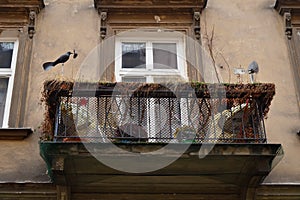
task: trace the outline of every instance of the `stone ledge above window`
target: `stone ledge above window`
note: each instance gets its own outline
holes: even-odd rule
[[[28,137],[34,131],[30,128],[0,128],[0,140],[22,140]]]
[[[149,12],[149,8],[162,9],[177,9],[190,8],[197,9],[197,8],[201,10],[206,7],[207,1],[208,0],[187,0],[183,1],[177,0],[178,1],[166,0],[152,0],[148,1],[132,0],[121,1],[109,0],[94,0],[95,8],[99,10],[104,9],[134,9],[137,11],[144,8],[145,10]]]
[[[179,30],[186,30],[186,28],[194,28],[194,36],[198,41],[200,38],[200,15],[202,10],[206,7],[208,0],[150,0],[146,1],[134,0],[124,0],[120,1],[112,0],[94,0],[94,6],[100,15],[101,23],[100,33],[101,39],[105,39],[107,34],[111,34],[112,30],[110,29],[123,29],[147,27],[168,27],[168,29]]]
[[[20,1],[12,0],[5,0],[4,2],[0,3],[0,34],[2,30],[11,29],[20,29],[25,27],[28,26],[28,33],[30,38],[32,38],[34,33],[35,33],[35,22],[36,16],[45,5],[43,0],[24,0]]]
[[[300,25],[300,2],[297,0],[277,0],[275,5],[274,7],[278,12],[280,15],[284,15],[285,13],[289,13],[291,16],[291,21],[292,25]]]

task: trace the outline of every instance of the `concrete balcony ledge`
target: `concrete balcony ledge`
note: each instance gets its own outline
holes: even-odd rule
[[[197,144],[192,144],[177,160],[165,167],[156,171],[145,173],[130,173],[118,171],[107,166],[96,159],[93,155],[103,154],[111,160],[128,159],[133,156],[130,152],[136,152],[135,156],[139,156],[145,152],[152,152],[165,146],[164,144],[116,144],[116,146],[125,150],[122,154],[118,153],[108,144],[92,143],[67,143],[41,142],[40,147],[41,155],[47,164],[50,177],[55,184],[67,186],[78,192],[88,192],[95,191],[103,193],[154,193],[158,194],[169,193],[183,194],[185,193],[200,194],[204,193],[209,194],[228,194],[233,199],[247,199],[247,196],[254,196],[255,190],[281,159],[283,155],[282,145],[278,144],[216,144],[213,146]],[[174,156],[178,147],[183,144],[170,144],[167,150],[158,156],[159,159],[168,158]],[[199,150],[203,153],[208,153],[203,158],[199,157]],[[150,164],[147,161],[139,164],[143,166]],[[87,146],[92,152],[87,151]]]
[[[21,183],[4,183],[0,182],[0,199],[3,200],[13,200],[18,199],[27,200],[38,199],[53,200],[57,200],[57,195],[56,186],[50,183],[35,183],[31,182]]]

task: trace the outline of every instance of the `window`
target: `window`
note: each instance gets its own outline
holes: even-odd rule
[[[10,105],[12,94],[13,85],[17,54],[18,46],[18,42],[17,40],[9,39],[0,39],[0,127],[8,127],[8,121],[10,109]]]
[[[183,36],[179,34],[171,32],[150,32],[140,33],[143,37],[133,33],[127,33],[123,36],[117,37],[116,42],[116,49],[115,72],[117,82],[136,82],[159,83],[163,83],[180,81],[182,82],[188,80],[187,75],[185,55],[184,40]],[[185,108],[187,107],[186,100],[154,98],[141,98],[136,103],[137,106],[131,106],[129,113],[127,106],[132,102],[123,102],[120,99],[118,102],[123,113],[124,119],[119,119],[120,125],[124,124],[128,126],[128,122],[130,122],[130,126],[138,125],[140,129],[143,128],[150,138],[162,138],[161,134],[165,134],[172,129],[174,133],[176,128],[175,123],[172,127],[166,126],[167,123],[165,115],[171,116],[173,120],[183,119],[183,122],[187,115]],[[170,113],[170,108],[166,107],[171,106],[174,112]],[[175,109],[182,111],[175,114]],[[155,139],[150,139],[151,142],[158,141]]]
[[[185,58],[184,41],[182,37],[173,33],[147,33],[140,35],[146,35],[148,36],[139,37],[131,33],[126,33],[126,36],[121,36],[116,39],[116,62],[115,68],[116,80],[119,82],[168,82],[171,80],[180,80],[182,81],[187,80],[187,76]]]

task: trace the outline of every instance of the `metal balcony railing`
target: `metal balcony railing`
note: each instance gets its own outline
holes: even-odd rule
[[[207,87],[197,88],[193,87],[195,90],[194,96],[183,90],[175,93],[162,86],[158,87],[153,84],[141,85],[133,92],[128,92],[121,91],[113,84],[104,87],[100,86],[93,92],[89,89],[63,90],[56,90],[49,95],[50,100],[48,103],[52,108],[53,140],[65,142],[70,141],[97,142],[146,143],[266,143],[266,136],[264,124],[264,117],[274,93],[264,92],[261,86],[255,86],[256,93],[245,86],[238,89],[225,86],[225,95],[221,96],[213,97],[209,93]],[[124,82],[121,88],[127,87]]]

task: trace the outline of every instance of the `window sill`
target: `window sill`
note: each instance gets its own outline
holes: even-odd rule
[[[0,140],[22,140],[28,137],[34,131],[30,128],[0,128]]]

